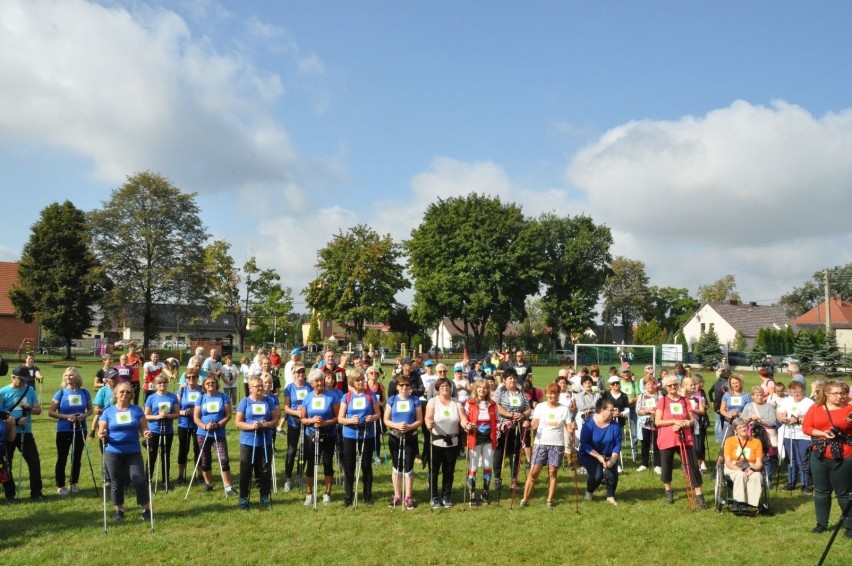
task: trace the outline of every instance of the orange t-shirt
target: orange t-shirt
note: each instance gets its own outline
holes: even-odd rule
[[[743,446],[738,437],[735,435],[725,440],[724,451],[726,462],[728,458],[735,463],[739,460],[741,454],[751,465],[763,459],[763,448],[760,440],[753,438],[749,438]]]

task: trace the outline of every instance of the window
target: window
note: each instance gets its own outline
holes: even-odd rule
[[[705,328],[705,323],[701,323],[700,326],[700,334],[702,335],[704,334],[706,329]]]

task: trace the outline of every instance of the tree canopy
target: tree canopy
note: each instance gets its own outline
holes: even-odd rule
[[[606,279],[603,289],[603,310],[602,319],[605,326],[611,328],[615,321],[619,320],[623,326],[626,338],[631,335],[633,323],[642,319],[649,309],[649,292],[647,284],[649,279],[645,271],[644,263],[638,260],[633,260],[619,255],[612,262],[612,272]]]
[[[91,251],[91,238],[84,212],[78,209],[69,201],[51,204],[41,211],[39,220],[33,225],[31,235],[22,252],[18,273],[20,282],[11,288],[9,295],[17,316],[26,323],[35,321],[51,333],[63,339],[66,350],[66,357],[71,358],[71,348],[72,340],[79,337],[93,325],[93,307],[110,285],[102,265]]]
[[[716,281],[706,285],[699,286],[698,291],[698,299],[701,304],[713,302],[725,302],[731,300],[741,301],[742,300],[739,294],[736,290],[736,281],[733,275],[727,274]]]
[[[390,318],[396,306],[395,294],[409,286],[403,275],[403,266],[396,261],[401,247],[394,243],[389,234],[381,236],[366,225],[358,225],[334,236],[331,242],[317,252],[318,261],[316,266],[319,271],[318,275],[303,291],[308,304],[324,318],[336,320],[350,332],[354,332],[359,340],[363,340],[367,321],[384,321]]]
[[[166,178],[149,170],[129,176],[122,186],[112,191],[110,197],[102,203],[102,208],[91,212],[90,219],[97,254],[114,284],[106,305],[115,315],[131,303],[138,303],[141,309],[143,330],[143,348],[147,348],[150,340],[158,335],[162,324],[152,306],[156,304],[198,305],[203,303],[205,296],[204,244],[208,236],[200,217],[195,193],[184,194]]]
[[[779,303],[785,310],[786,314],[792,318],[796,318],[815,307],[825,300],[825,290],[824,283],[825,275],[823,271],[814,272],[812,279],[803,283],[801,287],[796,287],[789,293],[782,296]],[[843,300],[852,300],[852,263],[842,266],[836,266],[828,270],[829,288],[829,294],[833,297],[839,297]]]
[[[414,280],[413,318],[424,325],[432,325],[444,318],[449,318],[457,329],[470,338],[468,346],[479,352],[488,321],[493,320],[502,331],[510,321],[523,319],[525,315],[525,301],[528,295],[537,293],[543,272],[535,228],[524,216],[520,207],[513,203],[503,203],[499,198],[472,193],[464,197],[454,197],[439,200],[428,207],[421,222],[404,244],[408,254],[408,268]]]

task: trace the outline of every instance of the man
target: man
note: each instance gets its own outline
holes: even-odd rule
[[[523,383],[528,379],[532,379],[533,370],[531,364],[525,360],[525,355],[523,350],[519,348],[515,353],[515,359],[511,362],[510,366],[516,370],[517,374],[517,384],[519,388],[523,388]]]
[[[774,375],[776,366],[771,355],[767,354],[762,363],[761,362],[761,367],[766,368],[769,373],[769,377],[773,379]]]
[[[220,357],[217,349],[214,348],[210,350],[209,357],[204,360],[202,367],[208,374],[216,377],[217,381],[220,381],[222,377],[222,373],[223,363]]]
[[[721,445],[724,437],[723,432],[724,431],[723,424],[725,419],[720,412],[722,399],[729,386],[728,379],[731,374],[731,370],[719,370],[717,379],[708,394],[709,401],[713,403],[714,409],[716,416],[714,420],[714,433],[717,444]]]
[[[787,370],[791,377],[791,381],[795,381],[801,383],[805,392],[807,389],[807,385],[805,376],[801,372],[798,363],[789,363]]]
[[[285,387],[295,382],[294,368],[301,365],[302,351],[298,348],[293,348],[290,353],[290,360],[284,364],[284,387]]]
[[[15,449],[19,450],[27,465],[29,474],[30,495],[32,500],[40,500],[44,499],[42,491],[43,487],[40,466],[40,459],[38,450],[32,431],[32,415],[40,415],[42,411],[36,392],[26,380],[30,375],[30,371],[23,365],[13,369],[11,384],[0,389],[0,409],[11,414],[16,423],[17,436],[15,440],[6,443],[7,464],[13,470],[13,458]],[[15,491],[14,484],[15,478],[10,479],[11,485],[6,493],[7,501],[14,500]]]
[[[410,382],[412,390],[410,394],[421,399],[425,394],[425,390],[421,377],[413,373],[412,368],[413,364],[411,358],[405,358],[401,360],[401,372],[392,379],[388,387],[388,398],[392,397],[397,394],[396,382],[401,377],[406,377]]]
[[[141,357],[133,346],[131,346],[128,351],[127,358],[127,364],[131,369],[131,384],[133,391],[133,404],[138,405],[140,389],[140,367],[143,361]]]
[[[170,370],[166,367],[164,363],[159,360],[159,356],[157,352],[153,352],[150,357],[150,361],[145,363],[143,367],[144,374],[145,394],[145,399],[147,400],[149,396],[155,392],[155,380],[162,372],[171,379],[173,376]]]
[[[25,380],[28,385],[34,386],[35,382],[43,383],[43,377],[38,366],[35,365],[34,355],[28,354],[22,367],[26,368],[26,376]]]
[[[321,368],[326,376],[332,373],[335,382],[334,389],[345,393],[348,392],[348,382],[344,369],[336,365],[335,354],[333,350],[329,349],[324,352],[324,360]],[[409,373],[411,370],[411,361],[409,358]]]

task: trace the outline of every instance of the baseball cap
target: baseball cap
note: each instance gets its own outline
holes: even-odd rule
[[[459,363],[456,363],[454,366],[454,372],[464,371],[464,367],[463,364]]]
[[[615,383],[620,383],[621,379],[617,376],[613,376],[608,379],[608,383],[612,384]]]
[[[433,366],[434,364],[434,362],[430,359],[428,359],[424,362],[424,366]]]

